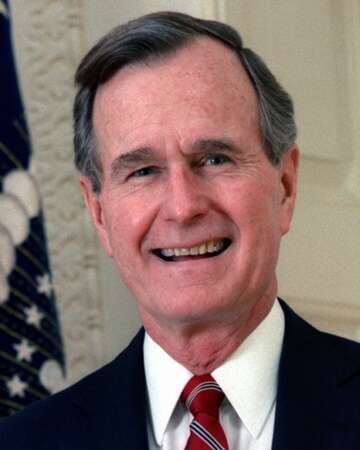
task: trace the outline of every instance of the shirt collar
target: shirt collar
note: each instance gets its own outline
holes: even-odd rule
[[[254,438],[258,437],[264,426],[276,399],[278,372],[284,333],[285,323],[284,314],[278,300],[276,300],[269,314],[224,363],[211,374],[224,391],[226,397],[237,413],[245,426]]]
[[[149,406],[150,408],[150,418],[156,442],[160,446],[162,441],[166,428],[184,387],[188,381],[192,377],[192,373],[176,361],[170,356],[146,333],[144,341],[144,364]]]
[[[279,302],[276,300],[270,312],[254,331],[245,340],[237,350],[218,368],[211,374],[222,388],[228,400],[252,436],[256,438],[260,433],[270,412],[276,397],[278,369],[284,332],[284,316]],[[146,333],[144,343],[144,363],[151,423],[156,441],[160,446],[168,423],[182,391],[188,381],[193,374],[172,358]]]

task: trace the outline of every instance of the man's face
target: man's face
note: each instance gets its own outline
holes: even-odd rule
[[[294,204],[297,155],[296,147],[287,153],[281,166],[276,168],[268,160],[264,152],[259,125],[259,107],[253,87],[235,54],[219,43],[204,37],[161,62],[126,67],[97,91],[93,120],[97,147],[103,171],[102,189],[99,195],[93,194],[88,179],[82,178],[83,190],[100,238],[108,254],[113,257],[124,280],[137,299],[144,324],[149,327],[161,324],[194,324],[211,321],[247,321],[272,302],[276,293],[275,269],[281,236],[288,231]]]

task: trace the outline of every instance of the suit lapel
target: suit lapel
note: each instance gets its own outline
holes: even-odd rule
[[[281,302],[285,315],[285,332],[283,349],[280,363],[276,415],[272,450],[314,450],[351,449],[356,447],[344,446],[345,439],[351,439],[352,433],[348,426],[355,419],[350,407],[351,395],[348,399],[344,393],[344,389],[348,379],[359,369],[359,361],[345,361],[344,349],[347,349],[348,344],[339,346],[340,339],[332,337],[318,331],[301,319],[285,304]]]
[[[92,380],[82,392],[81,397],[76,400],[74,407],[78,408],[79,412],[78,417],[80,418],[78,426],[82,441],[80,449],[95,450],[109,450],[113,449],[120,450],[147,450],[146,409],[146,393],[143,360],[143,341],[144,333],[142,329],[124,352],[110,364],[98,372],[102,375]]]
[[[319,436],[320,436],[320,425],[323,420],[322,415],[325,406],[322,392],[328,390],[329,386],[323,386],[319,379],[318,361],[322,354],[314,346],[317,342],[312,339],[313,332],[307,324],[301,322],[289,308],[282,304],[285,315],[285,332],[283,348],[280,362],[277,401],[273,446],[272,450],[302,449],[311,450],[320,450]]]

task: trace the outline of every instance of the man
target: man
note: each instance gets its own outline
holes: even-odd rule
[[[107,34],[83,59],[76,76],[79,88],[75,103],[75,158],[86,203],[103,246],[115,262],[122,277],[136,297],[144,328],[122,354],[112,363],[68,389],[5,421],[0,428],[0,442],[3,449],[108,449],[222,449],[243,450],[358,449],[360,444],[360,345],[319,332],[301,320],[284,303],[277,300],[276,266],[281,238],[289,229],[295,202],[299,152],[295,143],[296,129],[291,99],[255,53],[243,47],[238,33],[224,24],[196,19],[177,13],[157,13],[133,21]]]

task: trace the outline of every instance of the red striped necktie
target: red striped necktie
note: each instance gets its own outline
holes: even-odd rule
[[[219,419],[219,408],[224,396],[224,394],[219,386],[209,374],[198,376],[194,376],[186,385],[181,395],[182,400],[190,411],[194,418],[190,425],[190,429],[191,433],[186,446],[184,450],[229,450],[228,443]]]

